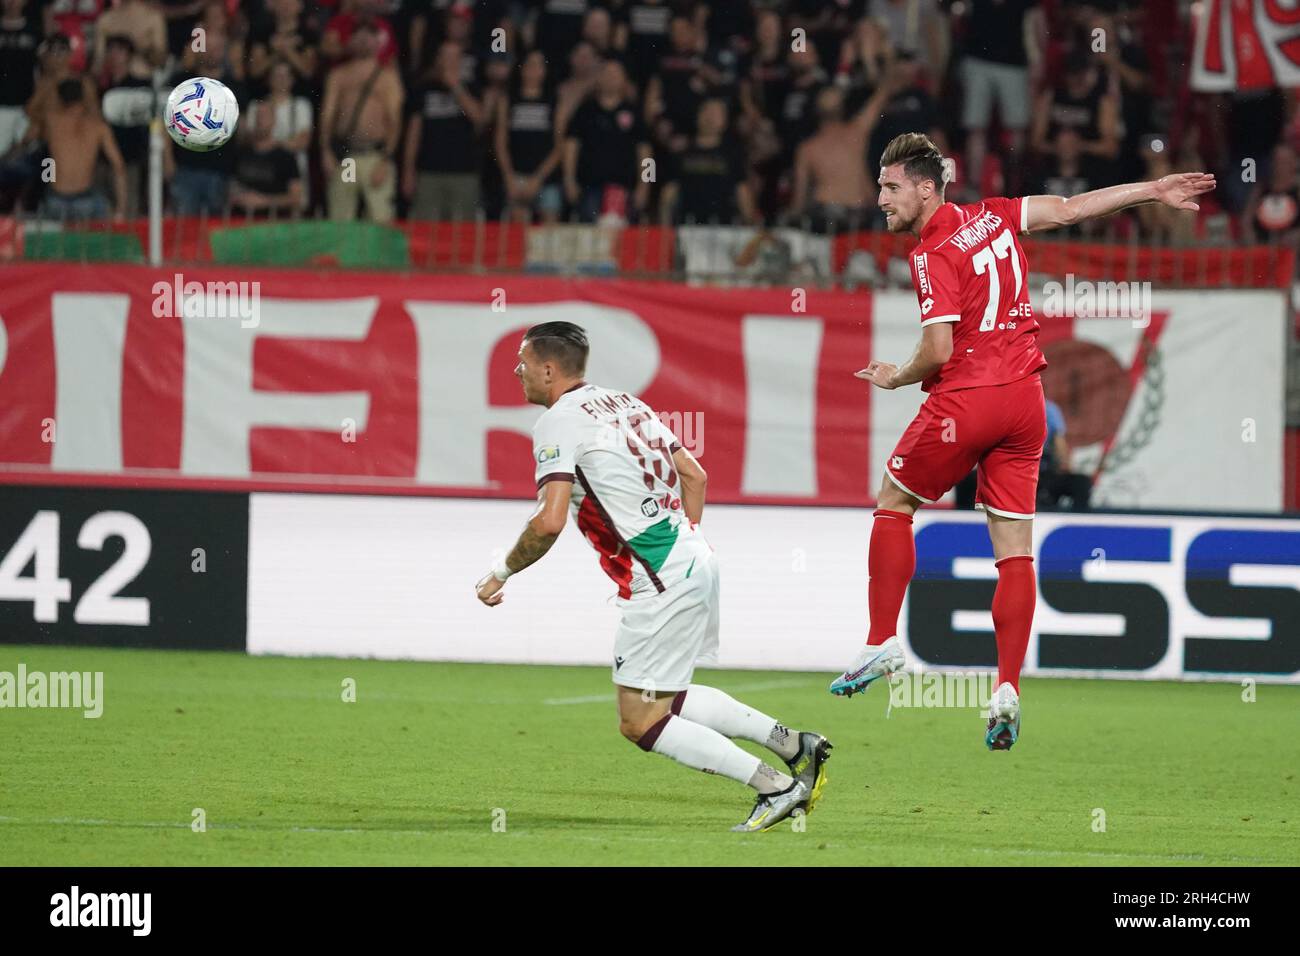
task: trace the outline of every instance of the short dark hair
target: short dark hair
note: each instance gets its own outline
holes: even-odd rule
[[[576,324],[565,321],[554,321],[537,325],[528,329],[525,335],[525,342],[531,344],[538,357],[544,361],[554,361],[566,374],[578,376],[584,374],[589,350],[589,344],[585,330]]]
[[[904,173],[914,184],[929,179],[935,183],[936,191],[942,193],[946,184],[942,154],[927,135],[913,132],[898,135],[888,143],[881,157],[881,167],[887,167],[900,163],[904,164]]]

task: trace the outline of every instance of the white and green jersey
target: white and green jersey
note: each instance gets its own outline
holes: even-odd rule
[[[557,479],[574,483],[570,507],[580,531],[599,553],[602,568],[619,587],[619,598],[635,599],[660,593],[690,575],[695,561],[711,551],[702,534],[692,526],[682,510],[681,485],[671,456],[681,446],[674,434],[644,402],[626,392],[583,383],[562,395],[538,420],[533,431],[537,486]]]

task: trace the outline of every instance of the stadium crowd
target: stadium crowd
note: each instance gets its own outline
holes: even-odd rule
[[[0,0],[0,209],[40,209],[53,218],[135,217],[144,214],[150,121],[173,84],[192,76],[211,76],[232,86],[244,111],[234,143],[210,153],[166,147],[167,207],[176,214],[325,216],[340,220],[511,218],[592,222],[605,215],[646,222],[799,223],[818,231],[879,227],[872,160],[899,131],[926,130],[954,161],[954,199],[1038,191],[1069,195],[1114,182],[1192,169],[1219,171],[1222,188],[1194,219],[1152,205],[1091,228],[1157,243],[1256,241],[1296,242],[1300,235],[1300,114],[1284,91],[1204,96],[1187,90],[1191,35],[1185,0],[611,0],[477,0]],[[1238,174],[1249,159],[1255,176]]]

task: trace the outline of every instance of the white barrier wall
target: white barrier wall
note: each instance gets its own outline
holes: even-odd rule
[[[595,553],[570,525],[546,558],[508,582],[504,604],[490,610],[475,600],[474,584],[513,541],[532,510],[528,501],[255,494],[251,496],[247,647],[250,653],[566,664],[608,664],[619,610],[609,601],[615,588],[599,569]],[[1040,516],[1034,527],[1042,591],[1026,669],[1031,674],[1230,679],[1246,674],[1266,680],[1300,681],[1300,520],[1058,514]],[[867,626],[866,551],[871,512],[858,509],[709,506],[702,525],[722,561],[722,667],[836,672],[850,659]],[[919,575],[899,626],[928,666],[989,666],[992,644],[988,604],[995,574],[979,515],[931,510],[916,520]],[[925,634],[908,632],[923,611]]]

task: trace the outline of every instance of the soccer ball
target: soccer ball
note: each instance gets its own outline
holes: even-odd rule
[[[177,144],[188,150],[203,152],[218,149],[231,139],[235,131],[239,115],[238,101],[230,89],[219,81],[204,77],[198,77],[183,82],[176,86],[168,97],[164,117],[167,132]]]

